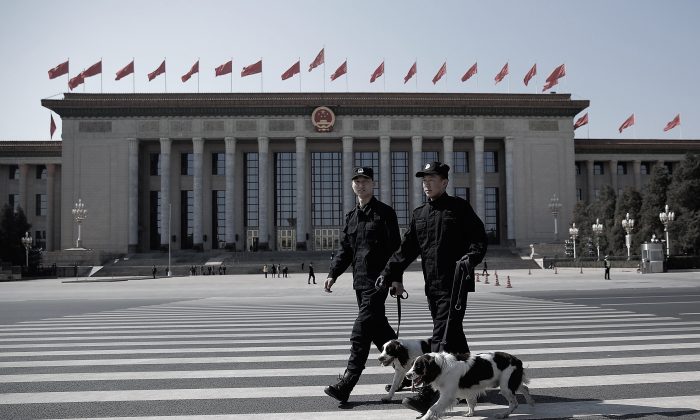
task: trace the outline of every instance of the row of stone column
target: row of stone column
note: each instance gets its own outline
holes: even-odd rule
[[[50,251],[55,249],[54,243],[55,237],[54,227],[55,225],[54,221],[56,202],[55,177],[56,176],[57,164],[46,164],[47,172],[47,209],[45,230],[46,232],[46,249]],[[28,181],[30,174],[30,167],[38,165],[20,164],[19,169],[20,174],[19,181],[19,203],[17,203],[24,211],[28,219],[35,217],[29,213],[28,208],[29,202],[28,185]]]
[[[594,166],[596,161],[592,159],[589,159],[585,161],[586,163],[587,194],[588,200],[590,202],[595,201],[594,185]],[[608,171],[611,177],[611,186],[616,192],[618,189],[618,180],[617,167],[619,161],[615,159],[607,160]],[[641,160],[632,160],[632,168],[634,179],[634,187],[637,191],[641,191],[642,184],[641,177]],[[658,160],[654,162],[658,166],[664,165],[665,161],[661,160]]]
[[[306,208],[307,195],[306,186],[307,172],[307,137],[300,136],[295,138],[297,186],[296,207],[297,220],[296,227],[297,249],[306,249],[308,222]],[[258,137],[259,181],[259,207],[258,249],[268,249],[271,229],[267,217],[269,204],[267,191],[275,185],[269,178],[268,168],[270,160],[268,137]],[[138,139],[129,138],[128,181],[129,249],[135,253],[138,243]],[[193,169],[194,220],[193,229],[194,247],[201,249],[203,242],[202,220],[203,192],[203,158],[204,138],[193,138]],[[234,208],[235,180],[232,175],[235,171],[236,139],[232,137],[225,137],[226,196],[225,201],[225,228],[226,242],[229,246],[235,243],[235,222],[237,215]],[[160,161],[161,221],[167,221],[169,214],[171,171],[170,167],[172,139],[160,138]],[[475,211],[483,220],[485,213],[484,190],[484,136],[475,136],[474,141],[474,169]],[[349,211],[356,203],[350,182],[354,161],[353,136],[343,136],[342,141],[342,154],[343,202],[345,211]],[[391,204],[391,171],[390,136],[380,136],[379,141],[380,159],[379,166],[382,178],[380,189],[380,200]],[[514,239],[513,192],[512,166],[513,162],[513,137],[506,137],[505,144],[507,213],[508,239]],[[412,136],[411,141],[411,175],[423,167],[422,154],[423,136]],[[454,136],[443,136],[443,161],[453,169]],[[423,192],[420,179],[410,176],[413,207],[421,204]],[[167,247],[170,238],[166,235],[161,235],[161,247]],[[454,194],[454,182],[448,185],[448,194]]]

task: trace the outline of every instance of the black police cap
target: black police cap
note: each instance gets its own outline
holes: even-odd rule
[[[436,161],[425,164],[422,170],[417,172],[415,176],[418,177],[422,177],[426,175],[438,175],[446,179],[448,178],[448,174],[450,167],[447,165]]]
[[[353,170],[353,174],[352,179],[353,180],[359,177],[365,177],[370,179],[373,180],[373,169],[370,167],[358,167]]]

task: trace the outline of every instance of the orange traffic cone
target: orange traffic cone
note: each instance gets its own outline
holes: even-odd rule
[[[499,281],[498,275],[496,272],[495,277],[495,286],[500,286]]]
[[[507,276],[507,281],[506,288],[512,288],[511,281],[510,282],[510,278],[511,277]]]
[[[488,279],[489,275],[488,272],[485,276],[485,280],[484,283],[486,284],[490,284]]]

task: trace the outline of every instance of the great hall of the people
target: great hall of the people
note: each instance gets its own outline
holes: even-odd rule
[[[409,223],[412,209],[424,203],[420,180],[413,175],[427,162],[438,160],[451,166],[448,193],[467,199],[484,222],[491,244],[522,247],[554,239],[550,200],[555,193],[560,200],[559,231],[565,231],[577,200],[593,201],[604,184],[620,192],[628,186],[641,190],[655,165],[665,165],[671,172],[688,151],[700,152],[700,140],[654,140],[574,139],[573,118],[590,104],[585,100],[573,100],[569,94],[336,93],[130,94],[96,94],[66,93],[62,99],[44,99],[41,104],[59,115],[62,121],[62,141],[1,141],[0,150],[0,203],[24,208],[36,246],[51,251],[74,247],[78,229],[71,210],[80,199],[89,213],[82,223],[82,246],[110,253],[143,253],[166,248],[203,250],[222,249],[250,252],[269,250],[329,250],[337,247],[348,210],[356,203],[350,184],[353,166],[368,166],[374,168],[377,199],[394,206],[403,230]]]

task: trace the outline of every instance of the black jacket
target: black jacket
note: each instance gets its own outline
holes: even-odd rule
[[[335,255],[331,263],[328,276],[336,280],[352,263],[353,269],[353,288],[359,290],[373,288],[377,278],[394,251],[398,248],[400,241],[400,233],[396,214],[394,209],[373,197],[364,208],[357,206],[346,215],[346,223],[340,249]]]
[[[470,277],[467,291],[475,291],[473,268],[483,260],[487,247],[487,239],[483,223],[475,213],[469,203],[462,199],[445,193],[438,198],[414,209],[409,229],[404,236],[400,247],[391,258],[382,273],[390,281],[399,281],[404,270],[420,255],[422,259],[422,266],[425,282],[425,294],[451,294],[456,264],[463,256],[468,255],[471,264]]]

